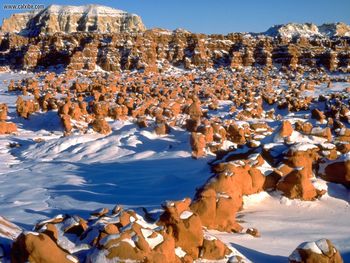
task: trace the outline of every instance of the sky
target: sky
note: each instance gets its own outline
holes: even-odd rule
[[[152,28],[157,27],[169,29],[183,28],[196,33],[220,33],[225,34],[231,32],[263,32],[273,25],[294,22],[300,23],[307,22],[318,24],[333,22],[344,22],[350,25],[350,0],[115,0],[117,1],[97,0],[91,1],[77,0],[73,1],[63,0],[50,1],[42,0],[28,0],[24,1],[8,0],[0,0],[0,21],[9,16],[14,12],[3,8],[3,4],[43,4],[48,7],[50,4],[71,5],[98,4],[105,5],[140,15],[147,28]]]

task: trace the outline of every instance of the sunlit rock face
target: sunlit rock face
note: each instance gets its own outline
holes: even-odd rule
[[[140,17],[134,14],[131,14],[124,11],[104,6],[97,5],[75,6],[70,6],[50,5],[50,6],[40,11],[15,14],[4,20],[0,31],[13,33],[15,32],[30,36],[35,36],[42,33],[47,34],[47,33],[51,34],[59,32],[69,33],[76,32],[93,32],[108,33],[135,32],[144,31],[145,27]]]

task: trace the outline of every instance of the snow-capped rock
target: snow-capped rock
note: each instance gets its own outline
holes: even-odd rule
[[[1,31],[6,32],[18,32],[25,35],[37,35],[41,33],[49,33],[63,32],[67,33],[76,32],[99,32],[104,33],[135,32],[144,31],[145,28],[140,17],[134,14],[127,13],[127,12],[109,7],[98,5],[72,6],[56,5],[51,5],[44,9],[44,10],[11,15],[9,19],[4,19],[1,27]]]
[[[346,24],[342,23],[333,23],[323,24],[319,26],[312,23],[286,23],[288,24],[276,25],[268,29],[264,34],[268,35],[273,37],[278,36],[289,38],[298,37],[316,37],[314,36],[322,37],[345,36],[350,36],[350,26]]]

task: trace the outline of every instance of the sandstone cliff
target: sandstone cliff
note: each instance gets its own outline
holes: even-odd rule
[[[134,14],[108,7],[97,5],[75,6],[70,6],[50,5],[50,6],[40,11],[16,14],[7,19],[4,19],[1,29],[2,32],[18,33],[29,36],[35,36],[41,33],[48,33],[50,34],[58,32],[70,33],[75,32],[95,32],[106,33],[133,32],[144,31],[145,28],[140,17]]]
[[[255,36],[238,33],[223,35],[214,35],[196,34],[181,30],[171,31],[153,29],[137,33],[107,33],[87,32],[44,34],[34,37],[27,37],[12,33],[0,36],[0,65],[14,69],[22,69],[39,70],[57,66],[77,70],[93,70],[101,68],[106,71],[137,70],[153,71],[163,71],[172,66],[181,67],[187,69],[200,68],[223,67],[238,69],[248,66],[269,68],[275,66],[283,66],[292,70],[310,70],[314,68],[325,68],[331,71],[350,71],[350,38],[342,37],[311,39],[300,37],[290,39],[286,38],[275,38],[263,35]]]

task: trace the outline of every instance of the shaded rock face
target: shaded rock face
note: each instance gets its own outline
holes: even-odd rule
[[[289,263],[311,263],[315,262],[320,263],[342,263],[343,261],[341,256],[338,250],[334,246],[330,240],[326,239],[320,239],[320,240],[309,242],[305,242],[299,245],[293,252],[289,257]]]
[[[17,263],[28,262],[44,262],[48,263],[53,262],[58,262],[67,263],[78,262],[78,260],[74,257],[65,252],[47,235],[42,233],[30,232],[24,232],[18,237],[16,241],[13,245],[11,258],[11,262]]]
[[[345,156],[345,158],[339,159],[333,161],[329,161],[320,164],[319,175],[322,178],[327,181],[342,184],[348,187],[350,187],[350,155],[348,152]]]
[[[24,35],[35,36],[41,33],[47,33],[51,34],[59,32],[69,33],[76,32],[93,32],[108,33],[131,32],[145,31],[145,27],[142,22],[139,16],[105,6],[94,5],[80,6],[68,6],[50,5],[50,6],[38,12],[34,12],[18,14],[14,14],[9,18],[4,20],[0,30],[3,32],[17,32]]]

